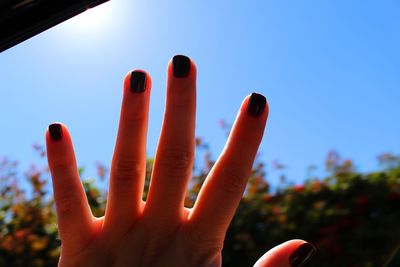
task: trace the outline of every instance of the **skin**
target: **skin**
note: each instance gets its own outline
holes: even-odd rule
[[[192,60],[190,74],[184,78],[174,78],[172,71],[172,61],[168,65],[166,108],[162,128],[157,149],[147,202],[142,201],[146,163],[146,144],[151,78],[147,73],[146,91],[142,93],[133,93],[129,90],[130,84],[130,72],[126,75],[123,88],[123,97],[117,139],[111,165],[108,201],[105,216],[96,219],[91,213],[79,175],[71,138],[66,126],[62,124],[62,139],[58,141],[51,140],[48,129],[46,133],[47,156],[53,180],[54,194],[58,217],[59,231],[62,243],[59,267],[75,267],[178,266],[200,266],[215,267],[223,265],[221,253],[226,232],[243,194],[255,156],[262,138],[268,115],[268,103],[260,116],[252,117],[246,113],[249,96],[244,99],[224,149],[205,182],[193,208],[183,207],[187,185],[190,178],[194,159],[195,141],[196,85],[196,66]],[[288,259],[291,253],[306,241],[300,240],[291,240],[268,251],[254,266],[261,267],[290,267]]]

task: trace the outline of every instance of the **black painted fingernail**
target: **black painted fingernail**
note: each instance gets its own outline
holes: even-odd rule
[[[140,71],[133,71],[131,74],[130,84],[130,88],[131,92],[137,93],[141,93],[145,91],[146,87],[146,75],[144,72]]]
[[[48,128],[49,130],[51,140],[56,141],[58,141],[62,139],[62,128],[61,124],[57,123],[52,123],[54,124],[50,124]]]
[[[247,111],[248,114],[254,117],[257,117],[261,115],[265,107],[266,103],[266,99],[263,95],[256,93],[252,93],[248,104]]]
[[[183,77],[187,77],[190,71],[191,63],[190,58],[187,57],[183,55],[177,55],[173,57],[173,73],[174,77],[182,78]]]
[[[303,243],[305,244],[300,245],[291,255],[289,258],[289,262],[292,267],[301,267],[315,254],[316,250],[316,249],[312,244],[308,243]]]

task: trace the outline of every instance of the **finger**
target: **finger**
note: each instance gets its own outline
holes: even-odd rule
[[[255,263],[254,267],[301,267],[305,265],[312,257],[315,254],[316,250],[313,245],[302,240],[291,240],[279,245],[275,247],[270,250],[265,254]]]
[[[168,67],[168,74],[166,104],[166,108],[160,137],[155,158],[153,171],[149,193],[146,203],[145,212],[153,215],[157,218],[161,216],[165,220],[170,219],[174,220],[178,219],[182,216],[184,199],[186,192],[187,183],[190,177],[193,163],[195,142],[195,138],[194,134],[195,128],[196,92],[196,68],[194,63],[188,58],[184,56],[175,56],[172,60]]]
[[[109,229],[122,232],[126,231],[138,217],[141,209],[142,199],[146,167],[146,141],[148,125],[148,117],[151,82],[150,76],[144,71],[138,70],[130,73],[125,77],[122,104],[117,139],[112,160],[110,178],[110,185],[104,226],[106,231]]]
[[[193,229],[200,235],[217,237],[223,240],[226,232],[243,194],[252,166],[256,153],[262,138],[268,114],[268,106],[266,102],[265,97],[259,94],[254,93],[250,96],[246,97],[240,109],[227,142],[223,151],[216,163],[210,172],[200,192],[196,202],[189,217],[189,225],[193,225]]]
[[[91,239],[94,233],[93,219],[83,186],[80,179],[77,167],[72,142],[68,130],[63,124],[57,123],[52,123],[48,128],[46,132],[46,142],[48,163],[51,173],[53,184],[54,196],[57,212],[59,230],[63,246],[63,253],[67,254],[71,252],[77,251]]]

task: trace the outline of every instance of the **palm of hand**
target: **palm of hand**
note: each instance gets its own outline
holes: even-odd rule
[[[96,224],[99,232],[95,240],[72,256],[67,255],[61,257],[60,262],[60,266],[93,266],[104,267],[114,266],[118,267],[133,266],[208,266],[221,266],[222,262],[221,256],[222,244],[217,240],[199,240],[195,233],[193,235],[188,228],[187,220],[180,225],[173,225],[167,226],[156,221],[143,218],[137,221],[130,231],[120,238],[122,239],[110,242],[102,232],[103,219],[97,219]],[[185,214],[190,214],[187,208]]]

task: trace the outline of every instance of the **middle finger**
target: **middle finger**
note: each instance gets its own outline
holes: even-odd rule
[[[188,181],[190,177],[194,158],[195,138],[196,85],[196,70],[195,65],[188,57],[179,55],[174,57],[168,67],[168,80],[167,85],[166,108],[160,137],[155,158],[153,172],[145,209],[145,213],[150,214],[152,218],[161,218],[167,221],[175,221],[183,216],[184,200]]]
[[[109,195],[107,205],[104,225],[105,229],[116,229],[114,225],[118,225],[118,230],[113,230],[113,233],[118,232],[122,234],[129,229],[136,219],[140,216],[146,164],[146,141],[148,121],[148,114],[151,84],[150,76],[145,71],[137,70],[127,75],[124,81],[124,89],[118,133],[111,166]]]

